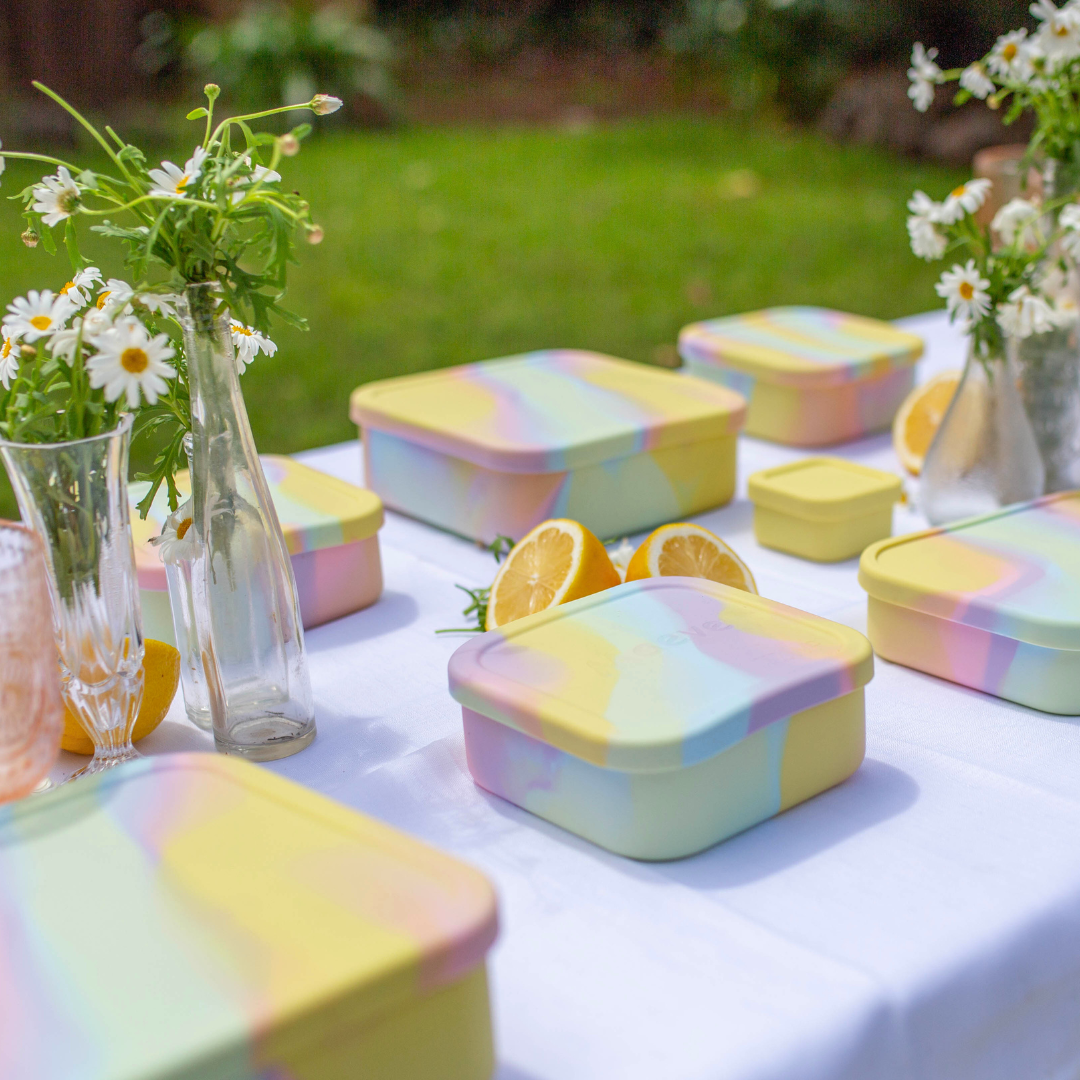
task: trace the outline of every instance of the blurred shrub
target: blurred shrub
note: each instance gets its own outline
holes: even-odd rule
[[[355,3],[334,2],[321,5],[301,0],[290,4],[277,0],[259,0],[245,5],[231,22],[200,28],[191,38],[186,50],[187,65],[201,77],[218,83],[234,107],[265,107],[265,102],[277,100],[284,104],[309,100],[317,91],[342,97],[353,114],[372,120],[371,102],[381,107],[382,119],[389,119],[395,96],[391,71],[393,49],[387,34],[366,20],[366,9]]]

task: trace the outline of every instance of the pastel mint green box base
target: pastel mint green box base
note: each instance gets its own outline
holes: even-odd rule
[[[717,755],[685,768],[651,772],[627,772],[599,767],[472,711],[463,708],[465,743],[470,772],[481,787],[613,852],[642,860],[668,860],[688,856],[710,847],[842,782],[857,770],[865,754],[864,691],[860,690],[769,725]]]
[[[365,483],[393,509],[468,538],[488,542],[501,535],[519,539],[540,522],[557,517],[577,520],[601,538],[624,536],[727,504],[735,492],[737,437],[730,435],[700,443],[669,447],[556,473],[521,473],[499,472],[372,429],[364,429]]]

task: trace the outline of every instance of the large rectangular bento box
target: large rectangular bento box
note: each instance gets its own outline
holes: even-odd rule
[[[477,871],[405,835],[237,757],[180,753],[130,762],[44,796],[0,809],[0,1080],[487,1080],[495,1068],[484,957],[496,934],[496,905],[491,885]]]
[[[743,394],[749,401],[746,434],[785,444],[813,447],[852,440],[887,427],[914,383],[915,363],[923,352],[923,339],[882,321],[816,307],[781,307],[690,324],[680,332],[678,347],[687,374],[716,381]]]
[[[866,549],[861,558],[859,580],[868,595],[868,635],[880,657],[1043,711],[1080,716],[1080,491],[1055,494],[984,516],[880,542]]]
[[[367,483],[390,507],[466,537],[488,543],[501,534],[518,540],[536,524],[553,517],[573,517],[602,538],[622,536],[723,505],[733,497],[735,481],[736,439],[746,411],[740,395],[702,380],[689,380],[667,371],[578,349],[537,352],[371,383],[356,389],[351,398],[351,418],[361,427]]]
[[[507,624],[461,646],[449,662],[450,692],[462,706],[468,765],[478,785],[609,850],[643,860],[673,859],[698,852],[836,785],[859,768],[865,747],[864,690],[874,671],[870,643],[854,630],[740,590],[697,578],[663,577],[630,582]]]

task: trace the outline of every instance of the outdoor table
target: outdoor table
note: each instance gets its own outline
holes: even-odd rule
[[[698,856],[670,863],[639,863],[610,854],[474,786],[465,763],[460,710],[447,693],[446,661],[464,638],[434,631],[461,625],[465,596],[454,585],[487,586],[496,570],[492,555],[467,542],[390,512],[381,536],[387,590],[378,605],[306,634],[320,734],[309,750],[267,767],[409,832],[481,868],[499,890],[503,929],[490,964],[500,1080],[1035,1080],[1073,1080],[1080,1075],[1080,719],[1042,714],[876,659],[876,676],[867,689],[867,759],[853,779]],[[722,536],[748,562],[765,596],[865,630],[866,598],[856,581],[857,561],[816,565],[756,546],[745,488],[748,473],[803,456],[798,450],[743,438],[739,450],[740,491],[730,506],[694,519]],[[964,342],[938,313],[901,321],[928,339],[919,378],[964,362]],[[179,694],[167,721],[139,745],[145,753],[211,748],[211,739],[186,722]],[[309,464],[354,482],[362,476],[356,440],[298,455]],[[888,434],[828,450],[872,466],[898,470]],[[897,508],[895,533],[923,527],[913,509]],[[64,754],[57,777],[84,761]]]

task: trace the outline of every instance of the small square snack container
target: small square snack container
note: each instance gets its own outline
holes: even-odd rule
[[[813,457],[753,473],[748,480],[748,495],[754,505],[754,533],[759,544],[813,561],[834,562],[858,556],[870,544],[892,534],[892,506],[900,498],[902,486],[898,476],[835,457]]]
[[[378,533],[383,523],[383,506],[377,495],[287,457],[264,454],[260,459],[292,562],[304,628],[311,628],[370,606],[380,597],[383,585]],[[146,519],[140,520],[135,506],[148,489],[147,483],[132,483],[129,490],[135,558],[142,606],[144,635],[176,645],[164,566],[150,540],[159,535],[169,513],[165,491],[160,490]],[[185,470],[176,479],[184,499],[190,493],[190,483]]]
[[[366,384],[352,393],[350,415],[361,428],[367,484],[392,508],[464,536],[488,543],[501,533],[516,540],[545,519],[567,516],[579,521],[601,538],[622,536],[724,504],[734,495],[737,433],[745,415],[745,401],[736,394],[708,382],[690,381],[668,371],[576,349],[537,352]]]
[[[749,403],[745,430],[748,435],[796,446],[820,446],[855,439],[887,427],[913,384],[915,363],[923,352],[923,340],[882,321],[815,307],[781,307],[690,324],[680,332],[678,347],[687,375],[711,379],[744,394]]]
[[[239,758],[204,754],[181,754],[136,760],[46,795],[0,809],[0,1001],[5,1022],[0,1067],[2,1080],[378,1080],[487,1080],[494,1068],[484,957],[496,934],[495,894],[482,874],[390,828]]]
[[[462,706],[467,758],[478,785],[609,850],[638,859],[673,859],[699,852],[844,780],[857,769],[865,754],[864,687],[873,674],[870,644],[854,630],[740,590],[697,578],[667,577],[633,581],[519,620],[467,642],[450,658],[450,692]]]
[[[868,594],[868,633],[876,652],[883,658],[1045,712],[1080,716],[1080,491],[1047,496],[984,516],[880,542],[864,551],[858,579]]]

